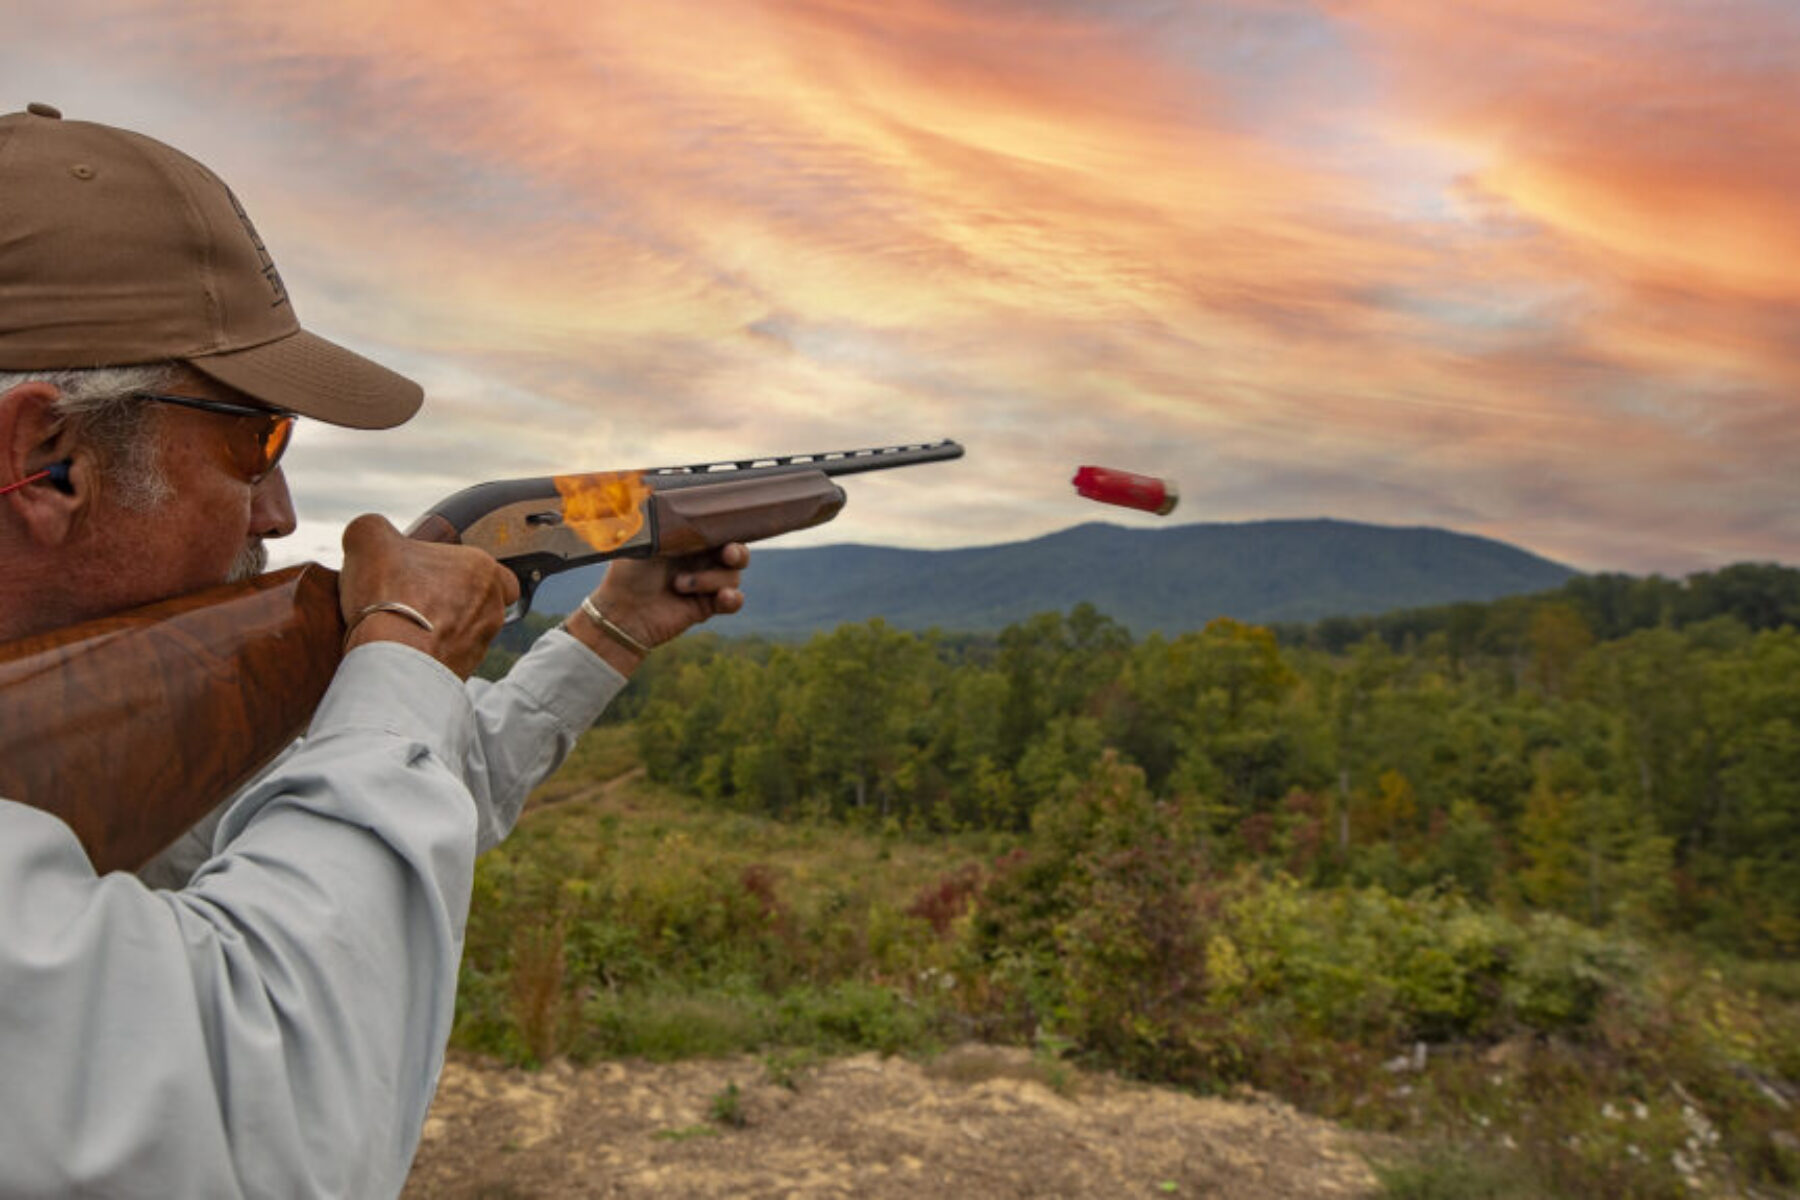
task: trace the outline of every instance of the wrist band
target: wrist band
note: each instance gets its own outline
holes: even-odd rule
[[[359,610],[350,620],[345,631],[343,646],[347,651],[350,638],[359,625],[367,618],[377,613],[389,613],[400,616],[410,621],[428,633],[433,632],[435,627],[431,621],[415,608],[400,602],[388,601],[370,604]]]
[[[580,605],[581,611],[605,634],[615,641],[641,656],[648,656],[652,649],[634,637],[608,618],[592,601],[590,597],[584,597]]]

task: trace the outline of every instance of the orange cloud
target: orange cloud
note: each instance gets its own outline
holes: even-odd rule
[[[1480,0],[1437,6],[1402,0],[1248,0],[1228,5],[832,0],[559,3],[99,3],[108,20],[77,20],[46,0],[30,0],[39,36],[75,39],[196,115],[192,130],[150,128],[214,161],[251,203],[311,322],[363,337],[434,381],[431,464],[441,470],[458,438],[512,463],[573,452],[559,425],[592,429],[572,470],[955,432],[996,465],[979,486],[921,481],[911,503],[870,515],[869,536],[922,544],[1022,536],[1092,515],[1068,506],[1066,476],[1074,458],[1116,461],[1184,479],[1184,511],[1198,518],[1317,514],[1477,528],[1583,564],[1686,566],[1742,553],[1800,558],[1793,484],[1800,375],[1800,118],[1791,113],[1796,18],[1749,0],[1697,8],[1649,0]]]

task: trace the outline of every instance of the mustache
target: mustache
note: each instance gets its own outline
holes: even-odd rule
[[[249,540],[230,565],[225,582],[240,582],[254,578],[264,572],[267,562],[267,552],[262,540],[258,538]]]

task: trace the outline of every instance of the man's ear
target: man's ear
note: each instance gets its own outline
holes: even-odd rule
[[[52,476],[10,491],[0,498],[33,541],[46,546],[61,544],[73,536],[90,504],[97,478],[91,451],[80,445],[68,419],[55,412],[59,393],[50,383],[34,382],[19,385],[0,395],[0,485],[15,483],[55,466]]]

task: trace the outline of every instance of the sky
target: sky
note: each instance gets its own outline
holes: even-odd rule
[[[163,139],[214,167],[242,198],[281,269],[304,325],[417,378],[429,395],[420,418],[383,434],[303,425],[286,465],[303,526],[272,558],[338,562],[337,535],[356,512],[381,511],[403,527],[439,498],[480,480],[958,439],[964,460],[847,480],[850,502],[837,521],[779,544],[872,543],[932,549],[1018,541],[1095,519],[1134,525],[1318,517],[1457,530],[1507,541],[1581,570],[1679,575],[1744,560],[1800,563],[1800,7],[1778,0],[237,0],[12,0],[0,62],[10,112],[33,100]],[[1086,463],[1169,478],[1182,498],[1166,519],[1080,500],[1069,480]]]

